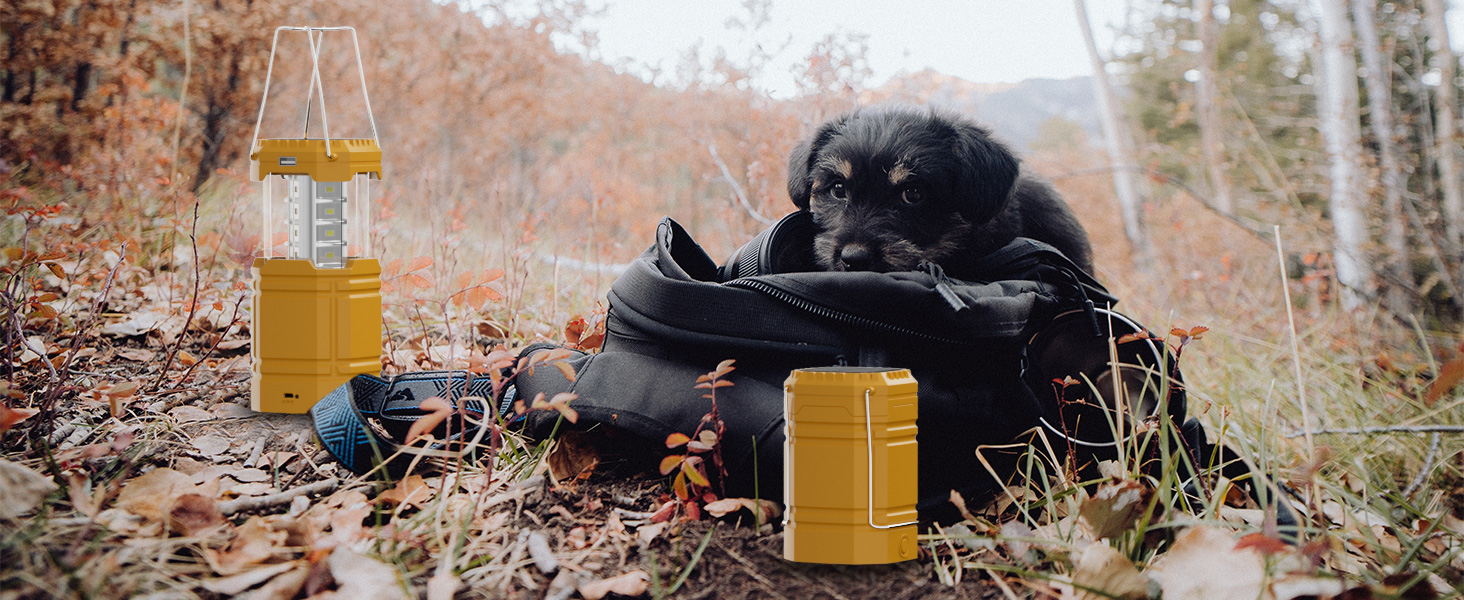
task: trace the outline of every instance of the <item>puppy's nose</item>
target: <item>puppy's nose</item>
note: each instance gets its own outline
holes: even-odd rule
[[[869,270],[874,260],[874,256],[865,246],[854,244],[842,246],[839,256],[839,259],[846,271],[858,271]]]

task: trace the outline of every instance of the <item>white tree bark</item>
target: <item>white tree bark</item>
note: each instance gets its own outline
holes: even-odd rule
[[[1424,16],[1429,29],[1429,34],[1438,44],[1438,64],[1442,78],[1436,89],[1436,118],[1435,125],[1439,176],[1444,194],[1443,211],[1447,239],[1456,249],[1464,240],[1464,182],[1461,177],[1458,155],[1456,116],[1456,97],[1454,81],[1457,71],[1457,61],[1451,49],[1448,30],[1445,20],[1446,8],[1443,0],[1424,0]]]
[[[1375,18],[1378,0],[1352,0],[1352,13],[1358,33],[1368,94],[1368,108],[1372,132],[1378,143],[1378,160],[1384,196],[1384,214],[1383,241],[1388,255],[1382,267],[1388,274],[1384,297],[1388,307],[1396,314],[1408,314],[1412,313],[1411,276],[1405,224],[1406,220],[1402,205],[1405,182],[1397,155],[1390,80],[1389,61],[1384,61]]]
[[[1218,107],[1219,89],[1218,58],[1219,27],[1214,15],[1214,0],[1194,0],[1194,9],[1199,15],[1198,37],[1201,44],[1199,67],[1200,77],[1196,87],[1196,99],[1197,117],[1200,133],[1201,157],[1206,169],[1211,199],[1215,209],[1229,215],[1233,210],[1223,145]]]
[[[1331,185],[1329,210],[1334,231],[1334,267],[1344,309],[1351,310],[1360,308],[1373,291],[1371,267],[1364,250],[1368,241],[1366,219],[1357,77],[1358,67],[1353,52],[1353,38],[1345,0],[1316,0],[1322,60],[1318,79],[1319,121],[1330,162]]]
[[[1084,0],[1074,0],[1075,9],[1091,62],[1095,92],[1099,106],[1102,126],[1125,231],[1132,250],[1131,255],[1137,269],[1146,272],[1153,272],[1154,257],[1143,212],[1142,184],[1132,135],[1123,116],[1114,90],[1107,77],[1105,61],[1099,53],[1091,29]]]

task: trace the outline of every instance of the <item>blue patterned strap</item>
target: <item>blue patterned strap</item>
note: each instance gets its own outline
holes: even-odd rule
[[[397,453],[412,423],[431,412],[420,409],[422,401],[434,396],[448,400],[455,408],[460,405],[471,416],[481,420],[487,407],[485,400],[493,397],[491,379],[485,376],[472,376],[464,371],[426,371],[404,374],[387,380],[371,375],[358,375],[335,389],[314,405],[310,412],[317,435],[328,452],[355,474],[363,474]],[[474,437],[476,428],[465,431],[449,431],[450,424],[444,422],[434,434],[438,439],[456,440]],[[410,460],[411,455],[397,455],[401,460],[391,460],[386,469],[394,476],[400,476]]]

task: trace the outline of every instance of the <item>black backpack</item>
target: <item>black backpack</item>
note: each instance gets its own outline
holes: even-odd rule
[[[909,368],[919,383],[919,508],[922,519],[944,521],[959,517],[948,500],[953,489],[969,499],[988,497],[1001,487],[976,457],[977,447],[1030,440],[1035,427],[1072,440],[1088,462],[1111,454],[1115,441],[1103,412],[1110,400],[1084,401],[1085,389],[1106,392],[1111,338],[1144,331],[1138,324],[1111,310],[1117,298],[1050,245],[1022,237],[976,262],[957,280],[932,263],[911,272],[821,272],[813,268],[811,253],[814,225],[805,211],[783,217],[719,267],[676,221],[662,219],[654,243],[611,285],[603,350],[590,354],[577,352],[568,360],[578,375],[571,382],[553,367],[520,374],[497,404],[501,415],[515,400],[572,391],[580,428],[610,426],[658,446],[671,432],[691,433],[710,407],[694,383],[724,359],[736,359],[735,386],[718,390],[718,405],[727,430],[722,439],[728,496],[782,498],[783,383],[793,369],[837,365]],[[428,395],[492,395],[465,388],[462,373],[412,373],[390,381],[361,375],[317,404],[312,413],[325,446],[355,472],[364,472],[391,453],[411,422],[424,413],[415,406]],[[1120,371],[1120,380],[1138,417],[1162,415],[1183,424],[1198,465],[1199,449],[1208,448],[1197,422],[1185,422],[1183,384],[1162,343],[1139,337],[1118,347],[1120,363],[1144,367]],[[518,419],[526,433],[543,438],[556,428],[558,412],[533,410]],[[1020,452],[985,450],[982,455],[1003,476],[1013,472]],[[1094,383],[1064,389],[1054,382],[1070,376]],[[486,412],[487,406],[468,405],[470,412]]]

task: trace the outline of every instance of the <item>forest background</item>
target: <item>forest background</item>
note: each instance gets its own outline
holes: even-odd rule
[[[247,367],[247,267],[262,245],[258,185],[247,181],[247,153],[276,25],[354,25],[385,159],[385,180],[373,186],[369,247],[387,266],[385,366],[389,372],[443,367],[500,343],[575,340],[598,319],[614,269],[648,246],[660,214],[685,224],[713,257],[723,257],[792,208],[783,186],[791,146],[824,119],[855,107],[890,101],[944,106],[995,123],[1005,116],[981,100],[1017,89],[1037,104],[1063,82],[992,87],[924,70],[874,85],[859,33],[832,33],[809,49],[796,70],[797,95],[774,99],[757,87],[770,55],[695,48],[656,84],[563,47],[594,48],[590,5],[572,0],[519,3],[390,0],[363,2],[216,0],[27,0],[0,5],[0,233],[8,407],[0,429],[5,456],[35,463],[55,431],[85,429],[94,443],[126,430],[132,418],[238,388]],[[1120,308],[1159,331],[1205,325],[1211,334],[1187,356],[1186,375],[1212,429],[1228,425],[1276,464],[1327,479],[1342,514],[1382,514],[1381,530],[1361,526],[1370,556],[1350,577],[1379,585],[1397,574],[1459,577],[1459,520],[1464,514],[1464,448],[1453,431],[1464,424],[1451,384],[1464,377],[1464,190],[1459,131],[1461,77],[1440,0],[1132,0],[1131,18],[1112,48],[1091,48],[1098,78],[1082,81],[1078,113],[1047,117],[1017,134],[1026,167],[1054,181],[1094,237],[1099,277],[1124,300]],[[322,67],[334,138],[370,134],[347,40],[326,36]],[[296,136],[309,78],[305,38],[283,36],[263,137]],[[754,35],[766,25],[771,4],[753,0],[727,26]],[[84,489],[127,477],[92,471]]]

